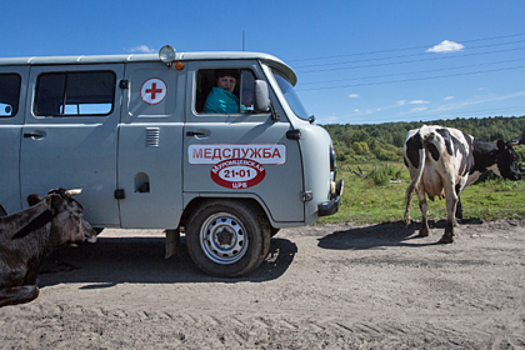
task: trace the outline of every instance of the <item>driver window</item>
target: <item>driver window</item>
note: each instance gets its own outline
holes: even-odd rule
[[[255,77],[252,71],[248,69],[236,69],[226,68],[224,69],[204,69],[198,71],[197,78],[196,104],[195,108],[198,113],[211,114],[227,114],[254,113],[254,95]]]

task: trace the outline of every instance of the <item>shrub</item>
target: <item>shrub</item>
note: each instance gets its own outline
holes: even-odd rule
[[[366,177],[372,179],[375,185],[381,186],[389,184],[391,180],[400,180],[405,178],[404,173],[404,169],[402,168],[386,165],[387,166],[378,167],[370,172],[370,174]]]
[[[365,155],[370,153],[368,145],[366,142],[361,142],[355,141],[352,145],[353,150],[354,150],[357,155]]]

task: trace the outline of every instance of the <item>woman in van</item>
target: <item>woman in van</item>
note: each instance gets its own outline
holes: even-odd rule
[[[213,113],[228,114],[239,113],[239,98],[233,93],[238,80],[238,72],[235,70],[221,69],[215,71],[216,86],[213,87],[206,100],[204,108],[204,113]]]

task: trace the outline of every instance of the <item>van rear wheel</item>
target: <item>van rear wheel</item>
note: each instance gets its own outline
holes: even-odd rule
[[[268,253],[270,245],[270,227],[264,214],[259,210],[244,202],[228,201],[213,201],[204,204],[194,211],[188,222],[186,236],[187,244],[190,255],[195,263],[207,274],[220,277],[234,277],[248,274],[260,265]]]

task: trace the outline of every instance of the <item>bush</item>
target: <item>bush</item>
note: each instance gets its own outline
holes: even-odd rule
[[[404,174],[405,172],[403,168],[395,167],[387,165],[380,167],[376,167],[376,169],[371,171],[367,178],[371,178],[376,186],[381,186],[386,185],[390,183],[390,180],[399,180],[404,179]]]
[[[357,155],[365,155],[370,153],[369,148],[366,142],[361,142],[355,141],[352,145],[352,147],[354,151]]]
[[[376,158],[383,161],[389,161],[398,160],[398,158],[399,158],[395,152],[387,151],[389,150],[379,149],[375,154]]]

